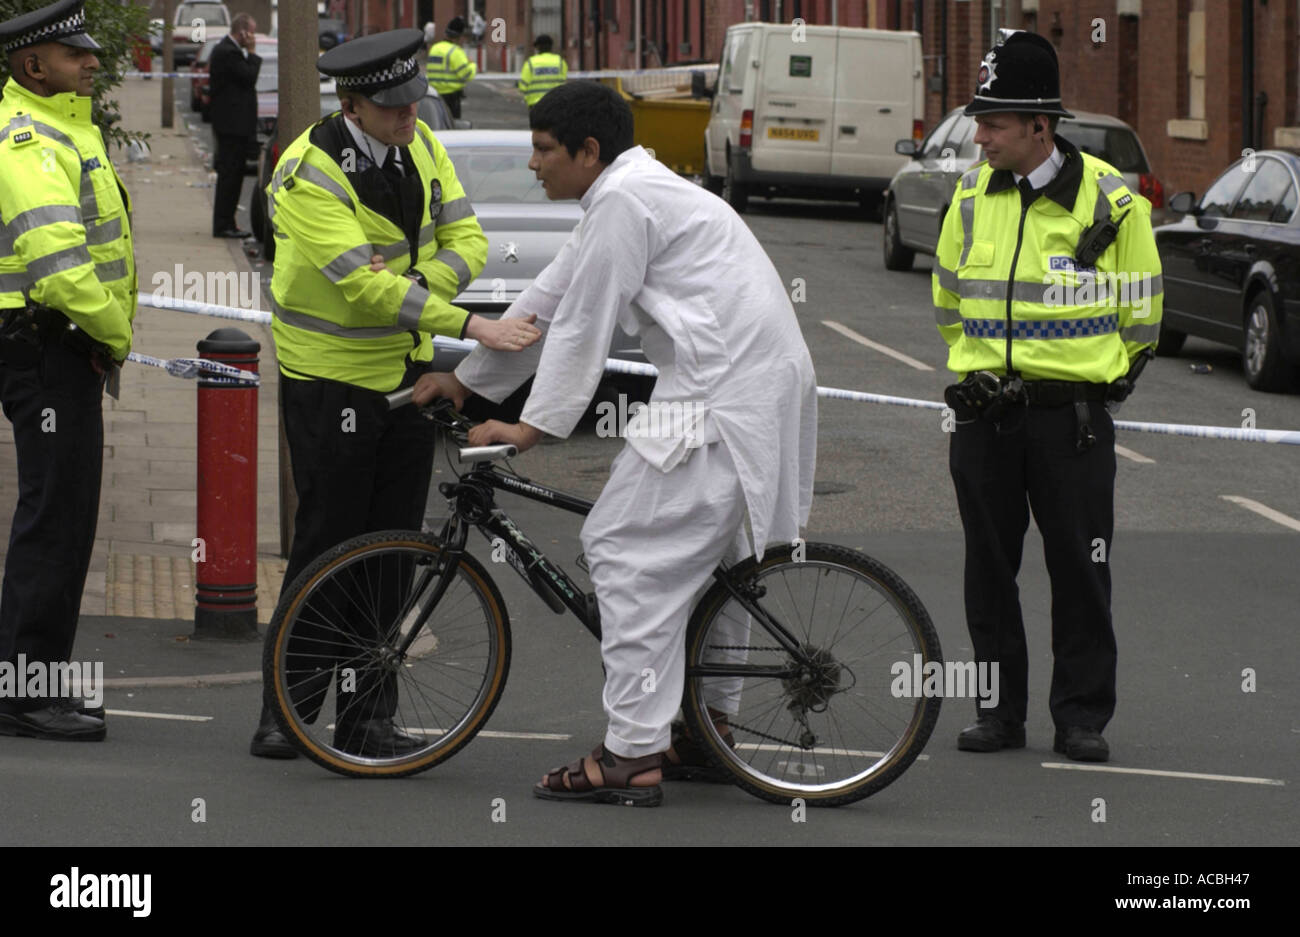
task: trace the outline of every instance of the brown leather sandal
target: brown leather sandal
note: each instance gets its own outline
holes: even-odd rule
[[[585,760],[581,758],[567,766],[556,768],[549,772],[545,780],[534,786],[534,795],[547,800],[575,801],[649,807],[661,805],[663,798],[662,788],[658,785],[636,787],[630,786],[630,779],[661,767],[661,753],[635,758],[624,758],[606,750],[602,743],[592,751],[591,757],[600,764],[604,783],[596,786],[586,772]],[[570,787],[565,788],[564,779],[567,774]]]
[[[662,772],[664,781],[698,781],[710,783],[732,783],[732,775],[727,769],[718,764],[708,749],[689,734],[686,724],[681,721],[673,721],[671,728],[671,750],[678,760],[674,762],[667,751],[662,756]],[[730,730],[723,733],[723,741],[731,748],[735,748],[734,738]],[[720,719],[715,723],[721,731],[724,727]]]

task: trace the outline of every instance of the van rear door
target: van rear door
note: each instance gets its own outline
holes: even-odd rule
[[[783,26],[763,30],[765,46],[760,60],[759,81],[754,107],[753,148],[753,166],[757,171],[813,173],[825,174],[831,171],[832,122],[836,75],[836,29],[832,27],[804,27],[799,32]]]
[[[834,133],[830,168],[833,174],[889,180],[908,161],[894,152],[895,141],[913,137],[913,119],[921,116],[923,105],[920,72],[921,65],[919,39],[915,34],[874,35],[845,29],[838,39],[837,67],[835,77]]]
[[[756,28],[732,26],[725,35],[710,119],[705,132],[709,171],[720,178],[726,174],[727,145],[737,146],[743,106],[743,93],[749,69],[749,52]]]

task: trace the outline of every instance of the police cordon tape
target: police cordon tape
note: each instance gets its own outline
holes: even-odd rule
[[[224,363],[198,358],[184,358],[162,359],[136,352],[130,352],[127,357],[128,361],[165,370],[173,376],[188,379],[200,377],[209,382],[238,384],[260,386],[260,376],[253,372],[249,372]]]
[[[664,75],[681,74],[687,76],[694,71],[703,71],[707,73],[717,70],[699,66],[691,67],[682,67],[658,69],[579,71],[572,71],[566,76],[571,79],[630,78],[650,75]],[[208,74],[204,72],[150,72],[131,70],[119,74],[123,78],[140,78],[147,79],[156,78],[193,79]],[[478,72],[471,82],[488,81],[518,81],[523,75],[519,72]]]
[[[1290,445],[1300,445],[1300,431],[1169,423],[1161,423],[1117,420],[1113,423],[1117,429],[1154,434]],[[151,294],[139,293],[139,305],[148,307],[264,324],[270,324],[272,317],[270,312],[156,297]],[[818,397],[943,411],[948,408],[945,403],[818,386]],[[608,358],[605,363],[605,372],[610,373],[657,378],[658,372],[654,365]],[[476,341],[433,336],[434,347],[450,350],[469,351],[478,346]]]

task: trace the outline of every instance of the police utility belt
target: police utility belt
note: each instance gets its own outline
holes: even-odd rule
[[[57,342],[93,360],[106,370],[115,364],[111,349],[107,345],[96,340],[72,323],[66,315],[58,310],[38,303],[30,302],[27,306],[0,310],[0,358],[14,368],[34,367],[39,362],[44,347],[51,342]]]
[[[1022,424],[1025,407],[1056,407],[1074,405],[1077,429],[1076,450],[1084,453],[1095,444],[1096,436],[1091,426],[1090,402],[1105,402],[1112,412],[1118,411],[1120,404],[1132,393],[1137,379],[1153,354],[1150,348],[1143,349],[1125,376],[1110,384],[1045,380],[1024,380],[1012,366],[1012,326],[1008,320],[1006,331],[1006,375],[998,375],[988,370],[968,374],[962,382],[946,387],[943,395],[959,421],[970,422],[981,419],[994,424],[999,432],[1013,432]],[[1082,233],[1075,252],[1076,259],[1081,265],[1092,266],[1116,238],[1119,225],[1127,215],[1127,210],[1116,223],[1107,218],[1097,221]]]

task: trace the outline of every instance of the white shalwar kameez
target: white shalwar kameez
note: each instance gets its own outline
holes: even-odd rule
[[[504,314],[507,318],[535,314],[544,338],[523,352],[506,354],[479,346],[455,371],[464,386],[498,403],[537,371],[521,420],[555,437],[567,437],[583,415],[600,381],[616,323],[639,340],[660,374],[649,406],[672,404],[687,419],[661,419],[638,435],[639,418],[628,422],[626,444],[611,466],[610,478],[582,528],[582,542],[599,605],[606,679],[603,701],[610,722],[604,745],[616,755],[632,758],[665,751],[684,685],[684,642],[689,613],[722,559],[734,562],[753,552],[745,535],[745,511],[758,554],[769,541],[793,542],[811,507],[816,448],[816,384],[811,359],[779,275],[747,226],[722,200],[673,173],[638,146],[624,152],[602,172],[580,201],[586,214],[556,258]],[[718,680],[706,692],[708,704],[729,714],[738,711],[741,680]]]

